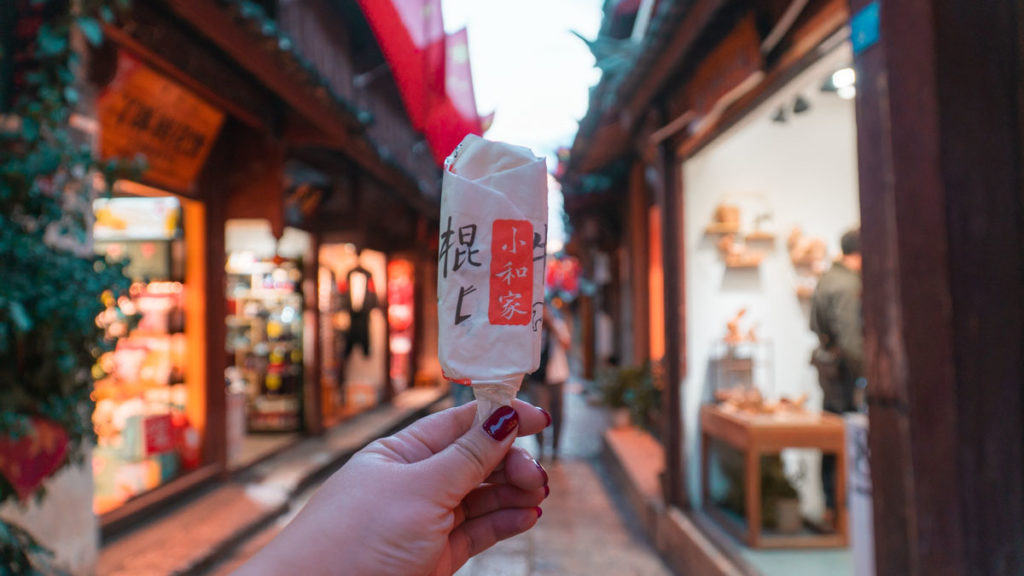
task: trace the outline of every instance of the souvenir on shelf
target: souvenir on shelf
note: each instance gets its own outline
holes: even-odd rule
[[[727,321],[725,334],[713,343],[709,357],[709,374],[712,392],[725,389],[740,388],[758,388],[771,391],[771,358],[772,354],[771,343],[758,337],[754,324],[748,322],[747,309],[743,308]]]
[[[722,202],[715,209],[713,222],[708,226],[706,230],[708,234],[734,234],[740,231],[740,209],[738,205]]]
[[[747,243],[738,242],[736,234],[727,234],[718,241],[717,246],[724,259],[727,268],[754,268],[760,265],[764,258],[764,253],[756,250],[752,250]]]
[[[805,405],[808,398],[807,394],[803,393],[793,398],[784,397],[773,401],[766,401],[760,391],[756,388],[733,388],[724,390],[719,390],[714,393],[715,399],[723,410],[727,412],[735,412],[747,414],[774,414],[801,413],[806,411]]]
[[[799,299],[808,299],[813,295],[818,279],[828,267],[826,244],[821,238],[807,237],[799,227],[793,227],[787,239],[787,246],[792,264],[796,270],[797,276],[794,289]]]
[[[745,241],[750,242],[774,242],[775,238],[775,233],[768,229],[765,224],[773,219],[773,214],[769,211],[764,211],[757,214],[754,218],[754,229],[745,235]]]
[[[741,308],[727,323],[727,332],[724,341],[730,345],[736,345],[745,342],[756,342],[757,338],[755,329],[752,325],[746,333],[742,333],[740,329],[740,322],[746,314],[746,308]]]

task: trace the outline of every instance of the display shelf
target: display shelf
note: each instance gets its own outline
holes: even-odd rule
[[[705,231],[707,235],[717,235],[734,234],[740,231],[740,223],[713,223],[706,226]]]

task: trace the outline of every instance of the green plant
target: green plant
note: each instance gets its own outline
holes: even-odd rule
[[[603,404],[612,408],[628,408],[634,425],[650,430],[655,432],[660,420],[663,385],[658,364],[647,362],[642,365],[626,367],[606,372],[600,379],[599,389]]]
[[[80,97],[75,83],[81,61],[75,37],[94,46],[102,41],[102,22],[113,22],[116,12],[127,7],[125,1],[87,0],[27,0],[16,3],[19,21],[36,30],[17,51],[17,42],[9,42],[0,53],[4,69],[14,69],[12,104],[0,118],[0,315],[0,436],[17,437],[30,431],[33,418],[44,418],[65,429],[68,439],[68,459],[64,462],[82,462],[84,445],[93,441],[91,393],[97,356],[111,345],[95,320],[104,307],[102,299],[126,290],[129,284],[120,265],[93,254],[90,241],[91,201],[95,194],[94,181],[111,182],[128,169],[121,161],[99,162],[90,145],[71,130],[68,120]],[[0,521],[0,573],[40,574],[45,561],[41,549],[23,529]],[[15,496],[7,482],[0,481],[0,503]]]

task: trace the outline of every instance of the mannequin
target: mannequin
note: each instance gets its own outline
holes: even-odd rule
[[[377,305],[377,294],[372,274],[361,265],[362,249],[357,255],[357,266],[347,273],[343,296],[344,309],[349,312],[350,324],[345,345],[344,356],[347,360],[357,345],[361,348],[365,357],[370,355],[370,314]]]

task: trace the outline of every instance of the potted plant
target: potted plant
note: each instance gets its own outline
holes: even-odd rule
[[[622,377],[623,369],[610,369],[598,376],[598,388],[601,404],[608,407],[611,411],[611,421],[613,427],[623,427],[628,425],[630,420],[630,413],[628,401],[628,379]]]

